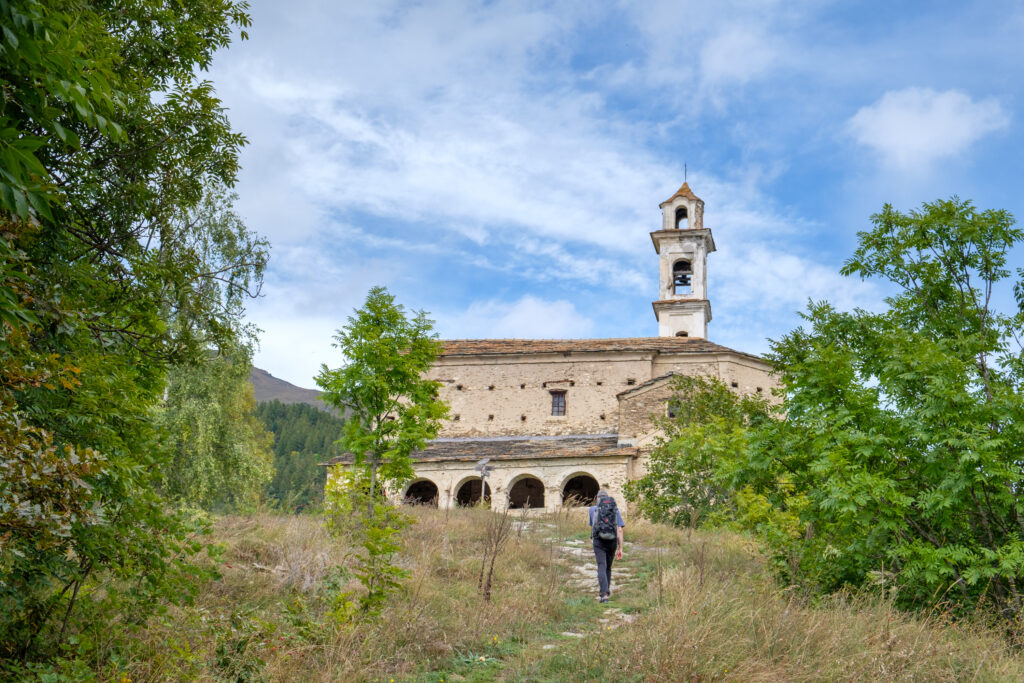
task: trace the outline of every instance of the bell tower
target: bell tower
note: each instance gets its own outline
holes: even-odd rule
[[[703,227],[704,202],[693,193],[685,182],[674,195],[660,205],[664,217],[661,229],[650,233],[656,251],[660,259],[659,295],[653,306],[659,327],[659,336],[707,338],[707,324],[712,319],[710,303],[707,298],[706,255],[716,250],[710,230]]]

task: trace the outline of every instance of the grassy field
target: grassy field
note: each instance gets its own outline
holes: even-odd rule
[[[416,523],[404,532],[405,550],[399,561],[411,573],[405,591],[393,597],[380,616],[372,620],[346,620],[346,604],[361,588],[352,575],[353,551],[347,539],[329,536],[321,519],[311,516],[226,517],[217,521],[215,536],[224,549],[222,578],[204,587],[195,604],[152,618],[127,647],[119,645],[110,679],[129,681],[186,680],[355,681],[683,681],[922,680],[1024,681],[1024,664],[997,634],[979,625],[950,624],[940,615],[909,617],[876,598],[831,599],[813,606],[770,581],[756,546],[741,536],[722,532],[692,533],[633,521],[628,525],[625,558],[615,566],[616,590],[609,604],[598,604],[583,510],[515,519],[512,536],[497,564],[492,602],[485,603],[476,590],[489,511],[414,509]]]

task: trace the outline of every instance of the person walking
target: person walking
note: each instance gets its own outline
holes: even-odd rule
[[[611,572],[613,559],[622,559],[623,535],[624,521],[613,497],[603,489],[598,491],[594,505],[589,508],[589,523],[592,529],[593,546],[597,567],[599,590],[599,601],[604,603],[609,601],[611,593]]]

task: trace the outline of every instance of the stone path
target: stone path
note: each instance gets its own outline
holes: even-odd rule
[[[524,529],[547,536],[546,542],[553,544],[557,552],[556,561],[568,569],[568,584],[585,596],[589,596],[596,601],[598,597],[597,568],[590,540],[557,538],[559,529],[555,524],[533,520],[523,523]],[[602,615],[591,628],[562,632],[560,641],[543,644],[541,650],[554,650],[567,643],[580,639],[607,628],[614,628],[635,622],[637,615],[624,612],[614,605],[616,597],[626,593],[638,583],[634,575],[635,570],[629,561],[630,557],[651,549],[635,545],[627,541],[623,548],[625,559],[614,562],[612,572],[612,600],[603,610]]]

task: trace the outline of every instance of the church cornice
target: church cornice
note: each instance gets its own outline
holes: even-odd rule
[[[661,254],[661,248],[660,244],[662,240],[683,241],[698,239],[703,238],[706,244],[706,249],[708,253],[716,252],[716,248],[710,228],[702,228],[700,229],[677,229],[659,230],[651,232],[650,234],[656,253]]]

